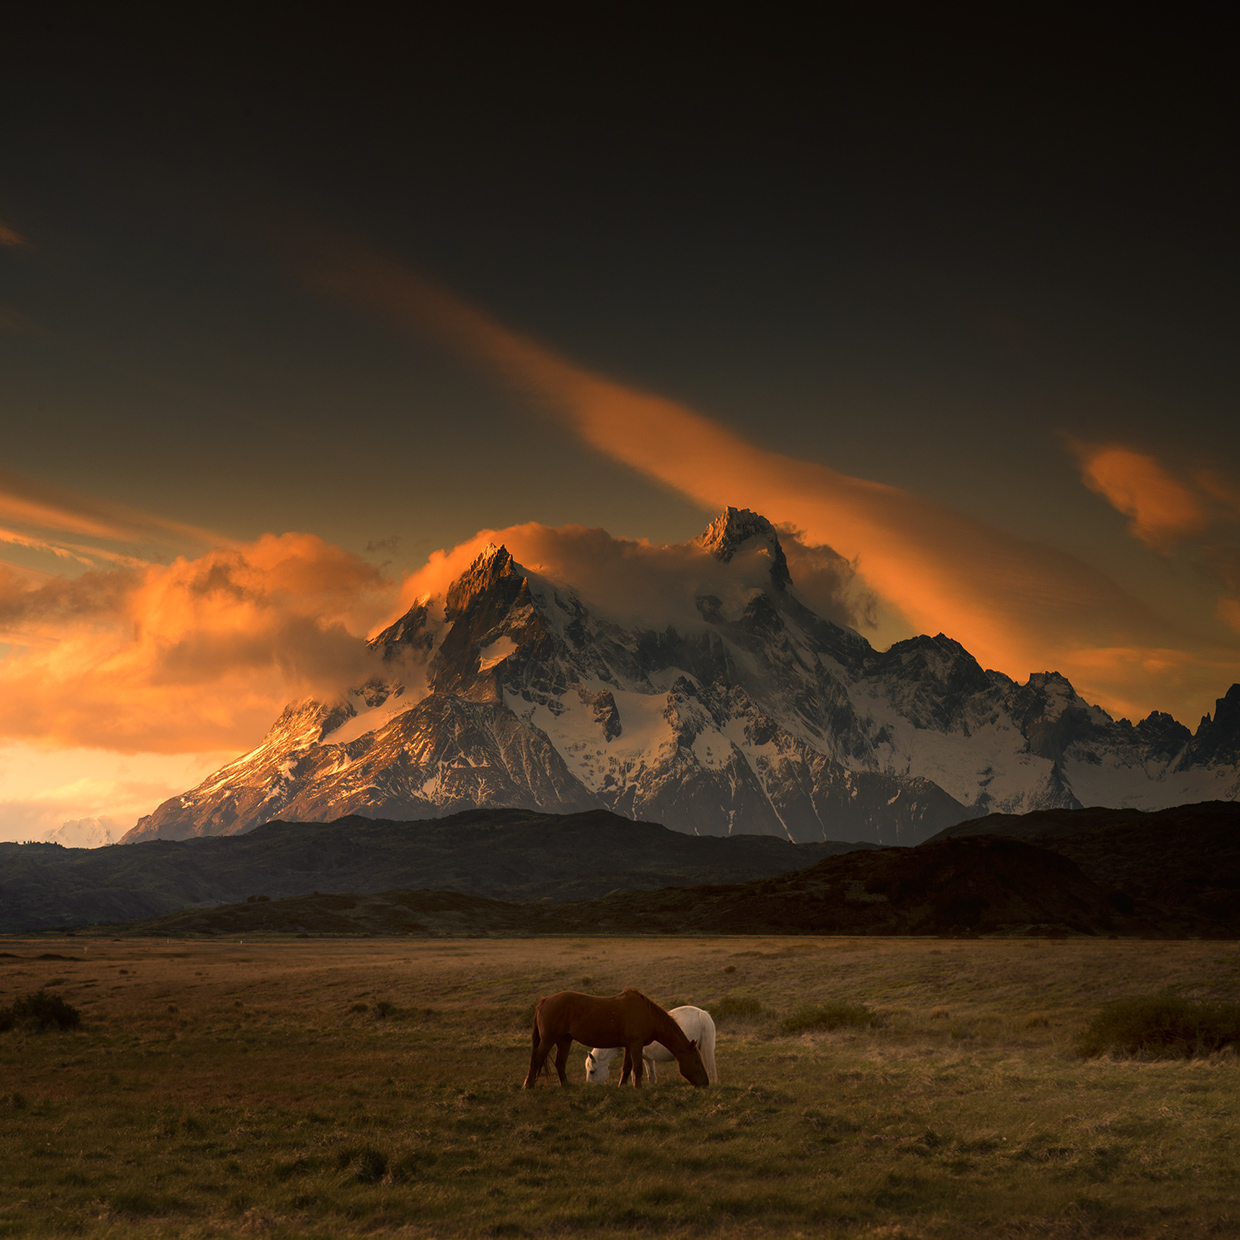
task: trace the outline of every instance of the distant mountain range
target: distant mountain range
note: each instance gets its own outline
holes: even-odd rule
[[[353,817],[329,824],[272,822],[242,836],[152,842],[136,847],[66,848],[53,844],[0,844],[0,934],[113,922],[247,900],[347,893],[356,896],[403,887],[452,891],[472,897],[522,901],[591,899],[614,891],[741,882],[802,868],[835,853],[874,846],[838,842],[798,845],[772,837],[698,838],[597,810],[562,817],[522,810],[471,810],[439,820],[404,823]]]
[[[116,932],[170,936],[230,934],[529,935],[547,934],[960,935],[1033,936],[1240,937],[1240,804],[1209,803],[1146,815],[1126,810],[1063,811],[975,821],[914,848],[851,849],[792,872],[742,883],[619,891],[590,900],[510,902],[444,890],[388,890],[366,894],[315,894],[269,899],[260,897],[224,907],[189,909],[115,928]],[[589,854],[576,854],[576,865],[588,870]],[[680,837],[691,847],[709,842]],[[472,850],[477,867],[485,850]],[[561,893],[582,888],[564,882]]]
[[[600,809],[707,837],[758,833],[800,842],[846,839],[913,845],[956,823],[992,812],[1014,813],[1097,804],[1151,809],[1240,795],[1240,685],[1234,685],[1194,732],[1158,711],[1134,725],[1084,701],[1065,678],[1048,670],[1021,683],[981,667],[963,647],[944,635],[915,637],[878,652],[860,635],[815,613],[797,593],[777,532],[762,516],[729,507],[683,554],[676,616],[619,617],[573,588],[521,567],[503,547],[491,546],[440,596],[421,600],[371,643],[386,672],[333,701],[290,704],[261,745],[139,821],[124,842],[241,833],[271,819],[326,821],[348,815],[410,821],[483,806],[566,813]]]
[[[1146,814],[1130,810],[1053,810],[1018,816],[995,815],[955,826],[934,840],[910,848],[834,843],[795,845],[770,836],[696,837],[596,810],[562,817],[515,810],[475,810],[438,820],[398,823],[353,817],[329,824],[271,822],[245,835],[86,850],[44,844],[0,845],[0,931],[11,933],[115,923],[107,932],[158,934],[568,934],[572,933],[1121,935],[1240,937],[1240,803],[1216,801]]]

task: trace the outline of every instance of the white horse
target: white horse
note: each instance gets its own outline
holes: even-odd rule
[[[716,1027],[708,1011],[694,1006],[682,1006],[669,1011],[688,1038],[695,1040],[711,1083],[719,1083],[715,1060]],[[601,1083],[609,1080],[610,1062],[623,1048],[592,1048],[585,1061],[587,1083]],[[673,1062],[674,1055],[660,1043],[656,1041],[647,1045],[642,1053],[651,1085],[656,1082],[656,1062]]]

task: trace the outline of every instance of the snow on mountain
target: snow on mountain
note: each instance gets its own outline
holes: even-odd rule
[[[1240,795],[1240,686],[1233,686],[1195,733],[1157,712],[1134,726],[1086,702],[1055,672],[1034,673],[1024,685],[981,667],[963,647],[943,635],[914,637],[880,653],[855,632],[818,615],[798,596],[775,528],[757,513],[729,508],[680,555],[674,614],[636,622],[516,563],[504,547],[489,545],[441,597],[423,600],[370,643],[389,672],[331,701],[290,704],[261,745],[140,821],[125,841],[240,832],[268,819],[328,820],[351,814],[413,820],[482,805],[569,812],[597,806],[698,834],[765,833],[800,841],[838,839],[913,844],[969,816],[1091,804],[1153,808]]]
[[[69,848],[97,848],[116,843],[124,833],[111,818],[87,817],[63,822],[60,827],[49,830],[44,837],[46,842],[57,843]]]

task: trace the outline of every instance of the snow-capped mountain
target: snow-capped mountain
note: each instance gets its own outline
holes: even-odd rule
[[[598,807],[698,834],[765,833],[799,841],[840,839],[913,844],[958,821],[988,813],[1100,804],[1148,809],[1240,795],[1240,685],[1233,686],[1195,733],[1158,711],[1134,726],[1086,702],[1056,672],[1036,673],[1023,685],[981,666],[951,638],[919,636],[878,652],[859,634],[819,616],[798,595],[774,526],[755,513],[728,508],[685,552],[685,609],[674,624],[621,619],[562,584],[519,566],[503,546],[488,546],[441,597],[424,599],[370,643],[385,671],[335,701],[290,704],[261,745],[138,822],[125,841],[236,833],[269,819],[330,820],[351,814],[408,821],[477,806],[505,806],[568,812]]]

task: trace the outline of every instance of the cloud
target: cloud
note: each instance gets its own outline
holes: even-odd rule
[[[1080,463],[1083,480],[1089,488],[1105,498],[1117,511],[1130,518],[1132,534],[1152,547],[1163,549],[1179,539],[1202,532],[1212,521],[1206,498],[1199,488],[1178,478],[1154,457],[1119,444],[1092,444],[1070,437],[1067,442]],[[1216,487],[1223,487],[1222,479],[1209,478]]]
[[[0,246],[16,248],[26,246],[28,243],[26,238],[4,222],[0,220]]]
[[[211,531],[30,479],[0,468],[0,520],[45,532],[52,531],[134,545],[154,545],[163,547],[210,546],[228,542],[222,536]],[[58,543],[63,549],[100,559],[115,557],[116,553],[107,549]],[[48,540],[47,549],[59,554]],[[5,541],[16,541],[19,534]]]
[[[519,564],[561,587],[573,587],[596,614],[627,624],[638,622],[650,627],[691,627],[704,623],[695,601],[699,595],[713,595],[723,601],[725,614],[738,615],[753,590],[769,586],[770,559],[756,548],[724,565],[693,544],[656,545],[644,540],[614,538],[603,529],[572,526],[553,528],[535,522],[499,529],[485,529],[450,550],[435,552],[422,569],[408,576],[402,586],[398,610],[402,612],[419,600],[442,595],[488,543],[505,546]],[[780,535],[797,591],[817,612],[846,625],[864,624],[870,605],[869,597],[858,588],[851,566],[829,548],[807,545],[795,531],[785,530]]]
[[[147,561],[103,548],[65,542],[55,542],[0,527],[0,542],[48,554],[60,559],[72,561],[88,566],[103,562],[126,565],[135,567],[144,565]]]
[[[1219,593],[1214,614],[1237,635],[1240,630],[1240,489],[1217,468],[1178,469],[1132,447],[1116,443],[1096,444],[1065,437],[1082,468],[1083,481],[1129,519],[1131,534],[1167,558],[1174,552]]]
[[[330,696],[348,684],[366,679],[375,668],[363,634],[390,607],[397,586],[369,563],[309,534],[287,534],[209,551],[196,558],[179,557],[171,565],[89,570],[73,578],[30,576],[0,565],[0,636],[18,649],[0,662],[0,738],[36,738],[46,743],[168,753],[247,746],[260,738],[289,699],[306,695]]]
[[[578,366],[548,346],[511,328],[389,257],[346,240],[323,236],[300,240],[294,262],[301,279],[326,295],[341,299],[420,336],[430,336],[490,369],[544,412],[595,449],[688,496],[709,512],[730,505],[753,508],[775,522],[802,530],[807,545],[830,547],[852,566],[867,587],[915,631],[946,632],[964,644],[983,664],[1023,680],[1031,671],[1053,668],[1078,679],[1078,685],[1104,703],[1193,712],[1176,681],[1137,660],[1122,699],[1110,678],[1101,675],[1091,651],[1190,649],[1195,641],[1090,565],[1055,547],[1007,534],[906,491],[761,448],[721,424],[678,402],[624,385]],[[1175,488],[1164,489],[1161,507],[1134,483],[1131,497],[1148,528],[1165,530],[1197,520],[1191,504],[1177,510]],[[1240,650],[1198,652],[1213,674],[1240,675]]]

